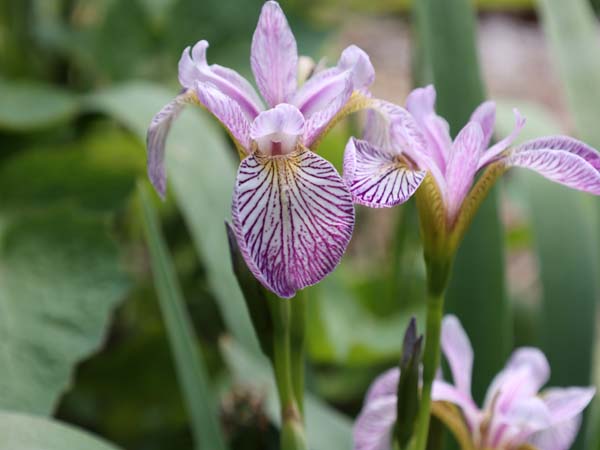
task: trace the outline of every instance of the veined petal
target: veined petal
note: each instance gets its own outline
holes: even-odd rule
[[[513,110],[515,117],[515,127],[509,135],[485,151],[481,157],[478,165],[478,169],[482,168],[496,159],[502,152],[508,148],[517,137],[526,122],[526,119],[519,112],[516,108]]]
[[[238,149],[244,153],[248,153],[250,148],[250,141],[249,137],[250,123],[247,117],[242,111],[239,104],[223,93],[213,85],[206,83],[198,82],[196,86],[196,92],[199,102],[220,121],[230,134],[234,140]]]
[[[503,159],[507,166],[524,167],[535,171],[548,179],[575,189],[594,194],[600,195],[600,156],[597,151],[584,143],[575,139],[564,136],[553,136],[532,140],[518,146],[507,154]]]
[[[147,133],[147,171],[151,182],[161,197],[164,197],[166,190],[166,173],[164,159],[166,139],[171,127],[172,123],[183,109],[186,104],[192,103],[197,99],[193,91],[189,90],[178,96],[166,105],[153,117]]]
[[[342,111],[351,99],[352,93],[352,88],[351,77],[347,74],[343,74],[343,79],[344,87],[333,101],[326,107],[312,114],[307,120],[305,138],[305,146],[310,147],[321,136],[332,122]]]
[[[481,151],[483,151],[488,148],[491,139],[494,131],[496,116],[496,106],[494,102],[490,101],[486,101],[477,107],[471,116],[469,122],[476,122],[480,124],[484,136]]]
[[[353,427],[354,450],[390,450],[392,447],[392,431],[396,418],[396,407],[397,401],[396,396],[388,396],[378,398],[365,404]]]
[[[391,207],[404,202],[412,196],[426,175],[425,171],[410,169],[406,163],[400,159],[400,155],[372,146],[366,141],[351,138],[346,147],[344,157],[344,179],[349,188],[355,202],[367,206],[375,208],[380,207]]]
[[[548,428],[551,424],[550,413],[545,403],[540,399],[536,397],[527,397],[517,399],[511,404],[510,409],[503,413],[497,413],[492,416],[489,433],[492,448],[516,448],[525,443],[532,434],[538,431]]]
[[[428,145],[426,149],[428,154],[435,162],[441,171],[445,172],[450,149],[452,144],[447,121],[435,113],[435,108],[436,92],[434,86],[430,85],[426,87],[414,89],[407,98],[406,103],[406,109],[411,113],[422,130]]]
[[[505,367],[501,372],[497,374],[488,390],[484,404],[484,409],[489,409],[494,402],[496,408],[504,411],[508,410],[512,401],[520,397],[535,395],[539,390],[547,381],[550,375],[550,368],[547,360],[544,354],[538,348],[523,347],[514,351],[510,359]]]
[[[240,249],[251,271],[265,286],[281,297],[290,299],[297,290],[316,283],[325,277],[337,266],[350,240],[354,223],[354,210],[351,197],[341,178],[330,163],[307,149],[301,149],[287,156],[270,158],[252,155],[243,160],[240,166],[234,190],[233,209],[233,223]]]
[[[271,156],[286,155],[291,153],[298,147],[299,141],[304,133],[305,125],[304,117],[296,107],[289,104],[279,104],[274,108],[263,112],[255,119],[250,128],[250,138],[255,141],[261,154],[267,156]]]
[[[370,387],[365,398],[365,405],[381,397],[392,396],[396,397],[400,375],[400,371],[398,367],[390,368],[385,372],[377,377]]]
[[[213,84],[220,92],[229,97],[238,104],[242,111],[251,119],[255,117],[263,108],[263,104],[252,85],[243,77],[231,69],[214,64],[209,66],[207,62],[206,52],[209,45],[207,41],[203,40],[195,44],[193,48],[188,47],[184,50],[179,62],[179,80],[182,86],[189,89],[194,89],[198,82]]]
[[[273,107],[280,103],[289,101],[296,90],[297,84],[297,65],[298,57],[296,41],[285,16],[278,3],[274,1],[267,1],[264,5],[253,37],[251,51],[251,66],[259,89],[268,104]]]
[[[453,315],[448,315],[444,317],[442,324],[441,339],[442,349],[445,357],[450,367],[455,385],[458,390],[469,397],[471,396],[471,379],[473,363],[473,352],[470,341],[458,319]]]
[[[316,112],[328,107],[346,88],[346,80],[347,76],[352,85],[351,91],[363,90],[372,84],[374,77],[374,69],[367,54],[358,47],[353,45],[344,50],[336,67],[318,73],[308,79],[295,95],[293,102],[307,118]]]
[[[453,143],[446,170],[446,199],[449,220],[454,221],[457,216],[463,201],[473,184],[475,174],[476,174],[480,151],[483,139],[483,133],[479,124],[475,122],[469,122],[461,131]]]

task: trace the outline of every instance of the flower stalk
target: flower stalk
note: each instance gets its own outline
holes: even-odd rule
[[[293,313],[302,312],[300,307],[294,306],[288,300],[270,296],[269,301],[274,325],[273,332],[273,365],[279,397],[281,416],[281,450],[303,450],[307,449],[302,413],[303,397],[303,385],[304,375],[303,352],[299,353],[304,345],[303,329],[301,334],[298,326],[304,319],[303,314],[296,314],[295,318]]]

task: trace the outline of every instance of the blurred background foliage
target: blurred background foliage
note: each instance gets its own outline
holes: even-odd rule
[[[51,434],[63,425],[13,413],[50,417],[90,431],[126,449],[193,448],[197,405],[187,402],[186,374],[194,371],[218,414],[228,448],[255,450],[277,447],[272,385],[231,270],[223,221],[228,217],[237,157],[224,132],[200,111],[186,111],[169,142],[170,189],[166,203],[151,193],[137,197],[137,180],[145,180],[145,131],[153,114],[177,92],[176,67],[183,48],[205,38],[210,42],[209,60],[250,75],[248,49],[262,0],[0,0],[0,348],[0,408],[15,434],[25,419]],[[469,1],[453,17],[439,16],[438,56],[458,29],[468,34],[447,54],[469,66],[463,73],[439,62],[419,61],[411,2],[400,0],[282,0],[302,53],[333,62],[342,47],[354,42],[371,53],[378,76],[374,94],[403,102],[411,84],[433,79],[439,87],[441,106],[454,124],[464,122],[465,92],[471,88],[470,103],[478,101],[485,91],[499,103],[498,132],[505,135],[512,126],[511,106],[518,106],[529,119],[524,137],[568,131],[600,148],[600,136],[594,124],[600,114],[600,59],[596,0],[480,0],[473,3],[479,12],[477,56],[474,51]],[[598,291],[598,206],[595,200],[520,172],[505,179],[472,228],[456,271],[450,308],[458,312],[477,346],[475,385],[478,397],[513,345],[539,345],[550,356],[555,384],[588,384],[593,377]],[[309,289],[308,351],[308,428],[314,449],[349,448],[349,426],[373,377],[398,360],[403,331],[411,314],[422,318],[424,272],[414,203],[387,212],[357,208],[357,228],[349,253],[339,268],[319,286]],[[322,154],[341,169],[342,151],[349,135],[358,133],[361,118],[352,118],[335,128],[322,145]],[[598,407],[588,433],[588,449],[599,447],[600,411]],[[177,359],[178,346],[197,350],[197,364]],[[196,334],[174,332],[173,320],[189,320]],[[158,298],[179,282],[182,291],[171,299]],[[429,74],[411,78],[419,64],[431,65]],[[145,242],[149,227],[166,239]],[[482,85],[478,87],[462,78],[469,71]],[[184,299],[187,310],[174,306]],[[0,440],[0,448],[15,448]]]

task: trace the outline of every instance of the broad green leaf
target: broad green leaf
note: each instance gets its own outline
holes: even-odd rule
[[[88,215],[70,208],[55,208],[12,217],[3,216],[0,230],[0,368],[0,408],[43,415],[52,413],[60,396],[69,386],[75,364],[97,350],[103,341],[112,311],[127,290],[129,283],[120,262],[120,256],[115,242],[109,235],[105,219]]]
[[[478,400],[482,398],[489,381],[503,365],[510,349],[512,329],[504,282],[504,246],[502,229],[498,215],[496,192],[492,190],[476,215],[458,251],[447,295],[447,311],[458,314],[473,344],[476,356],[474,368],[474,395]],[[457,133],[466,122],[474,109],[485,97],[479,69],[474,37],[475,25],[474,11],[469,0],[424,0],[416,2],[415,7],[420,69],[419,83],[433,82],[437,89],[437,112],[447,119],[453,132]]]
[[[228,330],[241,342],[254,351],[259,352],[259,347],[245,304],[231,268],[228,245],[224,222],[230,215],[232,193],[237,164],[232,151],[225,138],[206,117],[191,109],[183,114],[176,123],[167,144],[167,162],[170,186],[188,224],[197,250],[207,271],[209,283],[217,299]],[[128,127],[144,142],[147,128],[153,115],[176,94],[156,85],[144,83],[131,83],[100,92],[88,98],[87,103],[89,109],[103,112],[115,118]]]
[[[147,188],[141,182],[138,189],[146,238],[150,251],[152,271],[162,314],[174,356],[177,370],[188,409],[191,416],[192,427],[197,449],[221,450],[225,449],[225,442],[220,429],[217,404],[212,391],[210,380],[197,346],[197,340],[188,314],[175,271],[160,229],[157,215]]]
[[[117,447],[87,432],[51,419],[24,414],[0,411],[0,450],[118,450]]]
[[[265,394],[265,404],[266,412],[272,422],[278,424],[280,419],[276,388],[270,364],[264,356],[260,355],[255,356],[249,353],[232,340],[224,340],[221,347],[226,363],[238,382],[243,385],[254,387],[257,391]],[[312,395],[307,393],[305,401],[306,429],[309,447],[313,450],[352,449],[352,433],[350,420]]]
[[[76,95],[53,86],[34,82],[19,82],[0,79],[0,129],[19,132],[26,132],[49,127],[69,121],[79,112],[79,101]]]

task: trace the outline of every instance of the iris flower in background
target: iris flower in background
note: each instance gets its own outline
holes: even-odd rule
[[[448,123],[436,113],[434,109],[436,94],[433,86],[415,89],[407,98],[406,109],[380,100],[370,113],[363,139],[351,138],[346,147],[344,162],[344,177],[356,202],[370,207],[390,207],[405,202],[415,193],[421,184],[427,184],[425,205],[440,234],[450,235],[455,228],[464,231],[464,223],[469,221],[483,197],[498,175],[509,167],[524,167],[535,171],[549,179],[578,190],[600,195],[600,154],[582,142],[566,136],[543,137],[509,148],[526,122],[515,109],[516,123],[514,131],[508,136],[490,147],[495,121],[495,103],[487,101],[475,110],[469,121],[453,141],[450,136]],[[472,190],[476,174],[484,168],[488,169]]]
[[[367,89],[374,79],[374,71],[368,56],[356,46],[346,47],[335,67],[318,71],[299,86],[297,44],[278,2],[270,1],[264,4],[252,42],[251,51],[251,67],[262,99],[249,82],[233,70],[215,64],[208,65],[206,55],[208,44],[205,40],[185,49],[179,63],[179,79],[184,91],[161,110],[152,121],[147,138],[149,176],[158,193],[164,196],[166,185],[164,158],[165,139],[172,122],[187,103],[200,104],[215,116],[229,132],[242,158],[234,188],[232,216],[239,247],[249,268],[263,285],[281,297],[292,297],[297,290],[319,281],[332,271],[339,262],[349,242],[353,230],[354,214],[352,198],[341,177],[330,163],[313,152],[321,136],[342,116],[365,106],[369,101]]]
[[[466,334],[456,316],[445,316],[442,326],[442,348],[453,377],[453,385],[439,378],[435,380],[433,387],[433,413],[451,429],[463,449],[484,450],[516,450],[520,449],[557,450],[567,450],[575,439],[580,425],[582,412],[595,395],[595,387],[550,388],[538,394],[539,389],[548,381],[550,370],[548,362],[542,352],[534,348],[520,348],[514,351],[505,367],[494,379],[487,392],[483,408],[479,409],[471,395],[471,381],[473,361],[473,350]],[[354,426],[354,450],[391,450],[392,430],[396,416],[396,395],[400,369],[393,368],[377,378],[369,390],[362,410]]]

